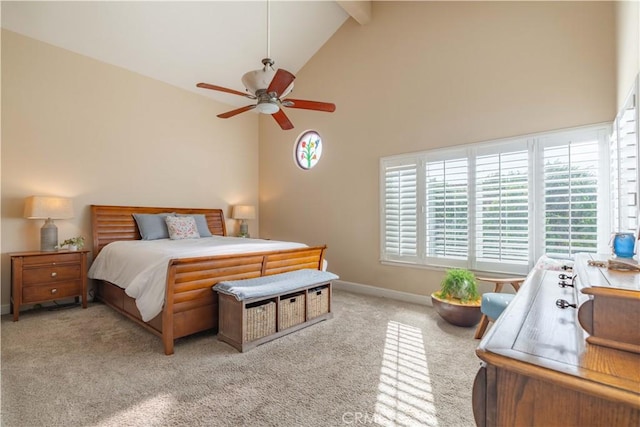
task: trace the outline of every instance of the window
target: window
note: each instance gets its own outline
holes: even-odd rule
[[[598,202],[599,196],[600,144],[588,135],[584,135],[582,140],[578,139],[565,143],[561,137],[556,141],[544,141],[542,173],[541,183],[543,187],[544,225],[542,229],[545,251],[549,256],[566,258],[578,252],[598,252]]]
[[[458,267],[525,274],[541,254],[567,257],[579,252],[595,252],[607,247],[609,235],[608,212],[608,126],[597,126],[571,130],[391,157],[381,159],[381,242],[381,260],[431,266]]]
[[[294,148],[294,158],[297,164],[301,169],[308,170],[314,167],[318,162],[322,154],[322,140],[318,132],[310,130],[302,133],[297,139]]]
[[[612,231],[635,232],[638,227],[638,211],[639,207],[638,194],[640,190],[638,183],[638,163],[639,159],[638,134],[639,129],[637,100],[638,82],[627,97],[625,104],[616,118],[610,143],[611,163],[611,190],[614,197],[612,205]]]
[[[475,219],[475,240],[476,268],[492,269],[494,263],[512,263],[527,264],[529,257],[529,182],[529,154],[525,140],[518,143],[495,147],[491,150],[479,150],[476,158]]]
[[[383,177],[385,226],[384,235],[384,251],[389,259],[398,261],[405,260],[417,261],[417,220],[418,216],[417,189],[417,163],[410,160],[406,162],[388,162],[386,171]]]
[[[468,252],[468,162],[468,158],[453,158],[447,160],[427,161],[425,167],[426,180],[425,184],[426,196],[426,245],[427,257],[432,258],[448,257],[454,259],[466,259]]]

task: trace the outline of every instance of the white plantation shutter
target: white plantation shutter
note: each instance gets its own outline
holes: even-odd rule
[[[468,176],[469,170],[467,157],[449,160],[435,161],[427,161],[425,178],[426,196],[426,256],[434,258],[453,258],[466,259],[468,254],[468,245],[469,241],[468,232],[468,193]]]
[[[619,147],[617,132],[617,119],[614,123],[612,134],[610,140],[610,162],[611,160],[610,169],[610,186],[612,193],[614,196],[611,202],[611,209],[612,215],[611,219],[612,223],[612,230],[616,231],[621,230],[620,223],[621,212],[620,207],[620,196],[621,192],[620,185]]]
[[[612,217],[614,231],[636,232],[638,228],[638,195],[639,191],[638,180],[638,112],[635,92],[631,92],[627,99],[625,105],[616,119],[610,145],[611,165],[611,188],[614,195]]]
[[[579,252],[597,252],[598,238],[597,230],[598,200],[599,145],[597,137],[586,141],[561,143],[545,146],[543,150],[544,215],[544,250],[549,256],[568,257]]]
[[[392,260],[399,260],[417,257],[418,249],[417,244],[418,210],[417,181],[418,165],[416,160],[405,162],[383,162],[384,180],[383,184],[384,188],[383,225],[384,229],[382,242],[383,246],[383,259]]]
[[[525,144],[523,149],[515,151],[507,151],[495,154],[478,155],[476,159],[476,168],[475,221],[476,239],[475,252],[477,263],[509,262],[528,265],[529,254],[529,154]]]
[[[495,141],[382,158],[380,162],[381,213],[380,236],[382,261],[449,267],[459,267],[513,274],[526,274],[541,255],[567,257],[579,252],[603,251],[609,238],[609,160],[608,127],[600,125]]]

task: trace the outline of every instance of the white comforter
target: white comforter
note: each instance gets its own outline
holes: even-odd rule
[[[199,239],[172,240],[166,239],[147,241],[142,240],[113,242],[104,247],[93,262],[88,274],[89,278],[107,281],[125,289],[126,294],[133,297],[144,321],[149,321],[161,312],[164,303],[168,263],[170,259],[205,256],[235,254],[301,248],[307,246],[300,243],[230,237],[213,236]]]

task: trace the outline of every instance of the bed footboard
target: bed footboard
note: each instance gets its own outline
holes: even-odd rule
[[[218,328],[218,297],[216,292],[212,291],[212,286],[221,281],[247,279],[301,269],[321,269],[323,262],[326,246],[246,254],[177,259],[170,260],[168,268],[165,304],[162,314],[162,338],[165,354],[172,355],[175,339],[208,329]],[[173,327],[164,327],[164,325],[173,325]]]

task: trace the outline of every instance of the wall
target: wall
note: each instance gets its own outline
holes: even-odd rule
[[[294,98],[336,102],[337,110],[334,114],[290,109],[286,110],[296,128],[286,133],[277,128],[269,117],[260,117],[260,226],[263,237],[297,240],[312,244],[328,244],[329,269],[346,281],[427,296],[439,287],[443,271],[382,265],[379,261],[379,158],[384,156],[607,121],[615,116],[615,51],[614,8],[611,3],[537,2],[374,2],[371,22],[363,27],[349,19],[297,75]],[[321,162],[309,172],[300,171],[293,163],[291,151],[296,135],[308,128],[316,128],[325,138]]]
[[[210,99],[160,82],[5,30],[2,34],[2,188],[2,276],[1,299],[4,312],[8,308],[10,292],[9,252],[39,249],[39,229],[44,221],[22,219],[24,197],[31,195],[56,195],[72,197],[76,213],[74,220],[57,220],[59,240],[78,235],[91,236],[89,204],[97,204],[181,207],[221,207],[229,218],[231,204],[258,204],[258,120],[255,114],[242,115],[231,121],[218,120],[215,115],[230,108]],[[257,221],[250,221],[250,233],[258,234]],[[236,221],[231,220],[226,223],[230,233],[236,229]]]
[[[617,55],[616,59],[617,69],[617,104],[618,109],[622,106],[633,85],[634,81],[640,70],[640,1],[619,1],[615,2],[616,34],[616,47]]]

